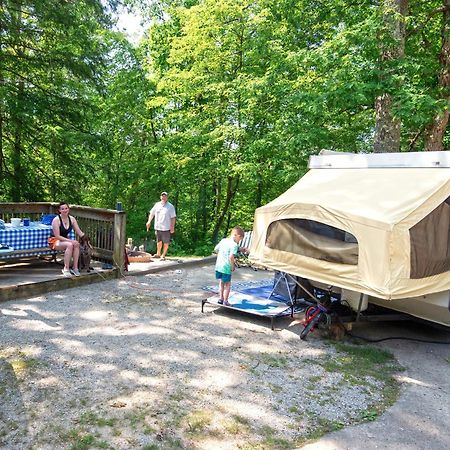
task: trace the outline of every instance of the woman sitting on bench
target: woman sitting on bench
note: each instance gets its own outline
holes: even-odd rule
[[[75,218],[69,215],[70,208],[68,204],[64,202],[61,202],[58,207],[58,215],[52,220],[52,235],[49,239],[49,246],[54,250],[64,251],[64,268],[61,270],[64,276],[69,277],[73,275],[80,276],[78,266],[80,249],[80,245],[78,241],[69,238],[69,235],[73,229],[79,237],[84,236]],[[73,256],[73,266],[70,270],[70,261]]]

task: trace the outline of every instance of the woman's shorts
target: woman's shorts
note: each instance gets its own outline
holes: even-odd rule
[[[231,274],[227,274],[217,271],[215,272],[216,278],[216,279],[220,279],[225,283],[229,283],[231,280]]]
[[[57,238],[53,237],[49,237],[48,240],[49,247],[53,250],[55,250],[56,246],[59,244],[59,240]]]
[[[155,232],[157,240],[157,242],[158,242],[162,241],[164,244],[168,244],[170,241],[170,234],[171,236],[170,230],[165,231],[157,230]]]

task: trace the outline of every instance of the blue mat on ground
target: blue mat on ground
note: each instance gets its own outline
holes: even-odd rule
[[[252,281],[238,281],[236,282],[232,281],[232,289],[235,291],[240,292],[245,289],[254,288],[273,285],[273,279],[268,278],[260,280]],[[218,283],[216,284],[202,287],[202,289],[211,292],[218,293]]]
[[[273,283],[269,285],[261,286],[245,288],[240,290],[241,293],[258,297],[265,298],[269,298],[269,295],[271,300],[274,300],[286,303],[290,303],[290,300],[284,296],[276,294],[271,295],[273,287]]]
[[[255,297],[232,291],[229,296],[229,305],[225,305],[219,304],[219,297],[217,294],[208,298],[207,301],[208,303],[223,307],[241,311],[252,314],[264,316],[272,316],[289,315],[291,312],[291,307],[284,302],[262,298]]]
[[[247,282],[233,283],[229,298],[229,305],[223,305],[218,303],[219,299],[217,286],[207,286],[203,288],[205,290],[216,294],[207,299],[207,303],[214,304],[227,308],[240,310],[247,313],[264,316],[279,316],[292,314],[289,300],[283,296],[275,295],[270,296],[273,288],[273,280],[262,280],[254,282]],[[294,306],[294,313],[303,311],[305,306]]]
[[[252,281],[244,281],[240,282],[232,283],[232,291],[257,297],[268,299],[272,291],[273,287],[273,279],[262,279],[264,280]],[[271,295],[271,300],[281,301],[286,303],[290,302],[288,298],[277,294]],[[214,285],[210,286],[205,286],[201,289],[214,293],[218,293],[218,285]]]

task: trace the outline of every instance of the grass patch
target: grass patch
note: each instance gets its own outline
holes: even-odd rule
[[[288,367],[288,358],[284,356],[275,356],[271,354],[262,354],[261,357],[261,362],[269,366],[269,367],[278,368],[283,368],[283,369]]]
[[[264,446],[263,448],[263,445],[259,443],[246,443],[239,446],[239,450],[266,450]]]
[[[88,411],[84,413],[83,413],[77,421],[80,424],[93,426],[104,427],[106,426],[113,427],[116,422],[116,419],[110,418],[111,419],[106,419],[99,416],[94,412],[92,411]]]
[[[332,343],[338,353],[334,355],[319,359],[309,359],[308,363],[319,365],[327,372],[340,374],[343,378],[333,387],[327,388],[329,393],[339,391],[339,387],[345,384],[359,386],[358,389],[365,389],[366,393],[370,396],[370,387],[374,388],[367,379],[372,379],[380,383],[381,398],[377,403],[370,405],[356,417],[349,419],[349,423],[357,423],[376,420],[383,412],[397,400],[399,393],[399,382],[392,376],[403,369],[396,361],[393,355],[388,351],[375,347],[364,345],[356,345],[337,342]],[[312,425],[311,430],[306,437],[295,442],[298,447],[306,442],[321,438],[324,434],[342,429],[347,422],[329,420],[313,414],[309,416],[309,420]],[[314,393],[313,385],[320,384],[320,376],[310,378],[308,385]],[[324,399],[318,399],[318,403],[324,405]],[[315,394],[311,394],[310,398],[315,398]]]
[[[113,449],[106,441],[98,439],[98,436],[90,433],[86,433],[80,429],[73,429],[68,432],[65,436],[65,441],[69,441],[69,450],[87,450],[92,448],[109,449]]]
[[[33,358],[27,358],[23,359],[16,359],[11,361],[10,364],[13,369],[13,370],[16,375],[20,374],[37,369],[39,367],[44,365],[43,362],[37,359]]]
[[[179,402],[185,399],[185,395],[182,391],[179,391],[172,393],[169,395],[169,399],[172,401],[177,402]]]
[[[145,419],[150,414],[144,409],[139,409],[139,410],[131,412],[131,411],[127,414],[126,415],[126,419],[129,420],[131,428],[135,430],[137,429],[137,427],[145,423]]]
[[[232,416],[233,420],[234,420],[241,425],[249,427],[250,425],[250,421],[248,418],[238,415],[234,415]]]
[[[394,356],[389,352],[385,350],[381,349],[377,347],[363,346],[352,345],[343,343],[336,343],[335,347],[338,351],[347,353],[347,354],[360,359],[361,360],[366,361],[367,364],[384,364],[390,361],[394,361]]]
[[[363,421],[372,421],[376,420],[379,415],[379,411],[375,409],[369,408],[361,413],[360,419]]]
[[[208,428],[211,423],[211,416],[210,412],[203,410],[198,410],[190,413],[186,416],[184,420],[186,425],[187,431],[192,434],[196,434],[204,431]]]
[[[224,421],[224,429],[226,433],[233,435],[237,435],[241,433],[247,433],[250,428],[250,422],[248,418],[238,415],[232,415],[230,419]]]
[[[283,391],[283,388],[281,386],[274,384],[269,384],[269,387],[272,392],[276,394],[277,393],[279,393]]]
[[[315,384],[316,383],[320,381],[321,380],[321,376],[319,375],[315,375],[317,376],[312,376],[308,378],[308,382],[311,383]]]
[[[153,427],[148,425],[144,425],[143,429],[143,433],[146,435],[152,435],[157,433],[157,429]]]
[[[263,426],[265,427],[260,428],[260,434],[262,437],[260,444],[262,449],[269,450],[279,450],[290,449],[294,448],[293,443],[287,439],[281,438],[277,435],[275,430],[268,426]],[[250,448],[255,448],[254,446]]]
[[[175,438],[167,438],[159,444],[149,444],[142,448],[142,450],[184,450],[186,449],[186,445],[180,440]]]
[[[330,420],[326,418],[318,416],[314,414],[309,414],[311,420],[314,424],[312,429],[307,435],[296,440],[294,447],[299,447],[308,442],[314,441],[319,439],[328,433],[332,432],[337,431],[345,427],[346,424],[344,422],[336,420]]]
[[[329,357],[324,360],[314,362],[320,365],[328,372],[337,372],[341,374],[347,382],[354,384],[365,385],[367,382],[364,377],[371,377],[384,383],[391,383],[393,373],[400,371],[402,367],[396,363],[393,355],[389,352],[375,347],[354,345],[336,342],[334,345],[339,354]]]
[[[345,425],[343,422],[335,420],[335,421],[331,420],[321,417],[318,418],[318,423],[323,433],[334,432],[332,431],[337,431],[343,428]]]
[[[224,426],[224,430],[226,434],[231,435],[237,435],[242,431],[241,429],[241,425],[238,423],[232,420],[227,420],[229,421],[225,421]]]

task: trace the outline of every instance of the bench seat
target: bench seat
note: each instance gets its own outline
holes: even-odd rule
[[[64,252],[53,250],[48,247],[42,247],[40,248],[24,249],[8,251],[4,252],[0,252],[0,260],[8,260],[22,258],[27,257],[52,256],[52,259],[56,259],[56,255]]]

